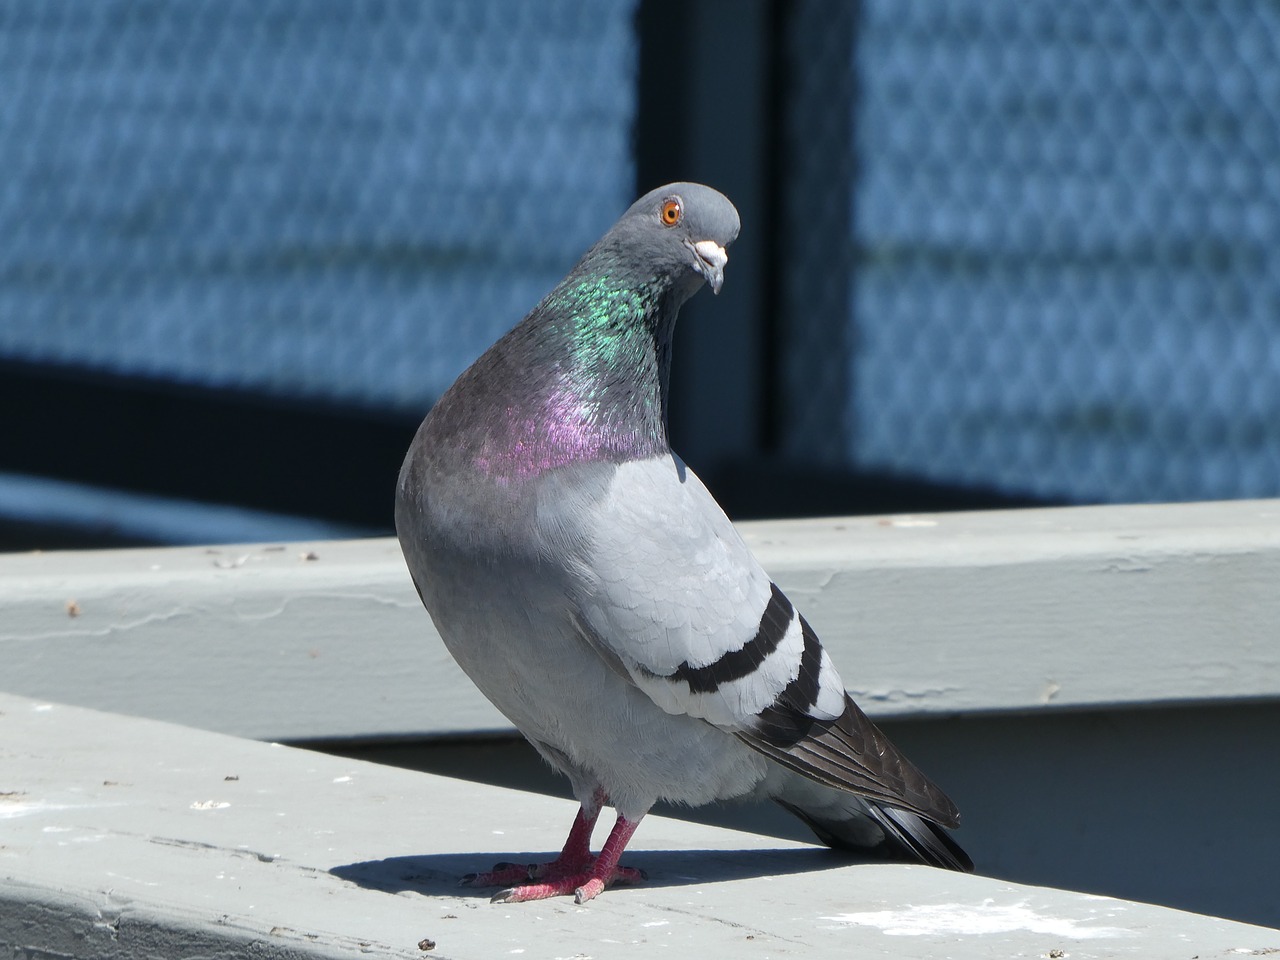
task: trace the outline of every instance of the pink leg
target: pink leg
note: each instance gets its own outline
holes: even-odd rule
[[[542,899],[574,893],[576,903],[581,904],[593,898],[614,882],[631,883],[644,879],[644,874],[639,870],[619,866],[619,859],[640,821],[630,821],[619,815],[610,834],[597,858],[572,872],[547,873],[540,882],[520,884],[496,893],[491,901],[508,903]]]
[[[505,862],[496,864],[490,872],[467,874],[461,878],[460,885],[477,887],[514,885],[538,879],[557,877],[582,871],[593,859],[590,849],[590,839],[602,805],[606,798],[598,790],[590,809],[584,805],[579,809],[568,837],[560,854],[555,860],[546,863],[518,864]]]

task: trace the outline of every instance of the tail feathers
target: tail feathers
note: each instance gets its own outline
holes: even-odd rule
[[[924,863],[965,872],[973,872],[974,863],[961,847],[952,839],[947,829],[916,814],[902,809],[871,802],[867,805],[873,818],[884,829],[886,838],[891,839]]]
[[[785,800],[775,798],[776,802],[806,823],[821,842],[833,848],[863,852],[888,853],[892,856],[959,871],[973,872],[973,861],[951,837],[946,829],[910,811],[868,800],[862,802],[863,811],[838,819],[814,815]]]

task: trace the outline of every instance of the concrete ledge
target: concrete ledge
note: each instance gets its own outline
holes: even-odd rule
[[[764,563],[820,633],[861,705],[877,718],[1136,705],[1280,700],[1280,500],[746,523],[740,527]],[[510,729],[452,663],[419,605],[395,541],[384,539],[307,544],[0,555],[0,686],[12,692],[179,722],[243,736],[281,740],[438,736]]]
[[[923,957],[1255,957],[1280,951],[1280,932],[1163,908],[910,866],[850,863],[819,848],[656,817],[643,823],[628,861],[649,870],[651,881],[641,888],[613,890],[583,908],[565,900],[502,907],[456,887],[456,876],[499,859],[532,859],[557,850],[574,808],[567,802],[147,721],[0,694],[0,952],[21,956],[117,958],[249,951],[263,957],[571,957],[686,956]]]

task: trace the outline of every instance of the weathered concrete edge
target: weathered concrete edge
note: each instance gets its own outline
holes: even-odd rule
[[[139,957],[166,957],[242,955],[279,960],[350,960],[371,955],[413,957],[412,953],[367,941],[344,943],[339,940],[314,938],[287,928],[260,929],[245,925],[243,916],[217,923],[168,907],[136,901],[114,906],[90,889],[72,891],[7,879],[0,882],[0,946],[12,950],[14,956],[65,957],[93,957],[99,960],[135,960]]]
[[[861,923],[834,937],[812,925],[849,909],[848,892],[859,889],[874,917],[878,898],[915,916],[914,905],[935,903],[964,912],[966,933],[947,949],[949,956],[986,955],[994,942],[1020,955],[1045,944],[1043,921],[1051,921],[1049,945],[1109,946],[1102,955],[1145,956],[1177,944],[1206,957],[1280,949],[1280,931],[1162,907],[901,864],[806,866],[797,871],[725,873],[707,855],[764,853],[775,869],[790,856],[821,853],[812,847],[655,817],[645,839],[669,874],[697,873],[690,886],[662,884],[615,892],[585,909],[563,900],[506,909],[457,895],[455,868],[482,858],[481,851],[512,850],[490,825],[508,822],[512,792],[156,723],[3,696],[0,701],[6,786],[45,806],[38,816],[19,817],[0,851],[0,943],[44,956],[101,957],[167,956],[209,949],[214,956],[241,949],[272,957],[421,956],[413,947],[424,933],[443,937],[437,957],[510,955],[512,943],[554,947],[556,954],[629,930],[670,924],[703,956],[739,956],[743,926],[774,939],[801,938],[812,956],[913,956],[932,955],[941,935],[925,909],[919,938],[884,940],[881,923]],[[409,897],[334,868],[373,856],[377,865],[405,859],[406,852],[444,858],[431,873]],[[530,796],[514,850],[555,850],[570,804]],[[1035,918],[990,931],[985,922],[1010,910]],[[189,801],[223,790],[225,811]],[[128,772],[130,783],[105,782],[103,774]],[[479,815],[456,828],[461,805]],[[683,853],[698,853],[697,861],[674,866]],[[457,926],[441,927],[444,910]]]
[[[1280,500],[746,523],[740,528],[763,562],[823,637],[850,688],[868,712],[878,717],[1237,702],[1280,697]],[[0,689],[267,739],[315,739],[448,735],[509,729],[506,723],[457,670],[421,608],[394,540],[0,556]]]

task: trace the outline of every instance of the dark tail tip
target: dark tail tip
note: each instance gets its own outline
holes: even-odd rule
[[[914,813],[898,808],[869,802],[869,808],[885,832],[886,838],[911,854],[913,858],[932,865],[964,872],[973,872],[974,865],[970,857],[954,840],[947,829]]]
[[[947,829],[912,812],[871,801],[865,801],[871,819],[880,827],[884,840],[878,844],[869,846],[848,838],[849,829],[841,830],[842,823],[817,820],[787,801],[776,800],[779,804],[805,822],[821,842],[832,848],[914,862],[922,862],[930,865],[963,872],[973,872],[974,865],[970,857],[954,840]]]

